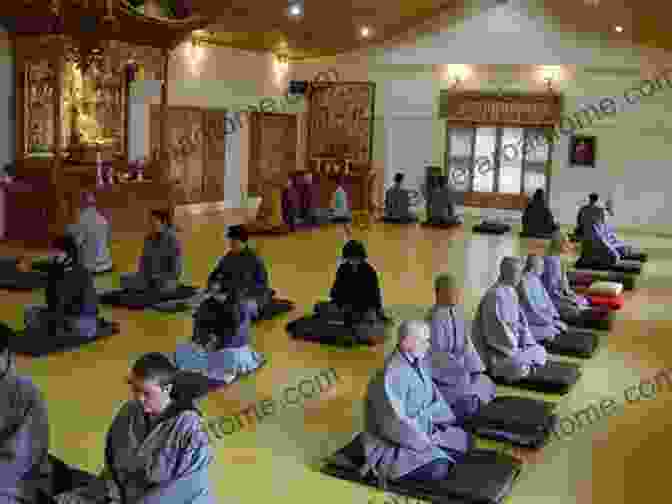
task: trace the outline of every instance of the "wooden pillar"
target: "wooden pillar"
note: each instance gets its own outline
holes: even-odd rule
[[[160,166],[158,172],[160,179],[164,181],[168,179],[170,163],[169,154],[167,146],[168,138],[167,134],[168,108],[168,77],[169,57],[170,53],[169,49],[163,49],[163,70],[161,92],[161,102],[160,143],[160,154],[159,158]]]
[[[62,78],[64,71],[64,53],[58,50],[57,53],[53,58],[54,72],[53,83],[53,93],[52,97],[54,110],[53,151],[54,156],[50,176],[53,189],[53,193],[56,197],[56,201],[52,203],[56,206],[55,217],[50,224],[50,230],[53,235],[61,234],[64,230],[66,225],[70,219],[72,202],[66,196],[64,184],[62,154],[62,148],[61,144],[63,112],[62,101],[63,90],[62,89]]]
[[[16,35],[13,39],[15,82],[15,129],[16,133],[15,140],[15,159],[17,163],[24,159],[25,149],[25,78],[25,61],[23,56],[23,52],[19,46],[20,42]]]

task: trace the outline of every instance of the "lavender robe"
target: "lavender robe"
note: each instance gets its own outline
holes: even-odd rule
[[[544,272],[541,278],[544,286],[551,300],[563,319],[574,319],[579,316],[581,310],[589,308],[589,301],[584,297],[576,294],[570,286],[560,256],[544,256]]]
[[[214,504],[214,499],[209,489],[208,468],[212,462],[207,435],[198,414],[193,411],[185,411],[161,421],[153,426],[148,426],[142,406],[137,401],[128,401],[122,408],[114,420],[107,436],[106,466],[101,475],[86,486],[57,496],[57,504],[91,504],[103,502],[108,498],[114,503],[121,503],[120,490],[115,479],[119,481],[124,488],[127,504]],[[108,462],[112,464],[116,478],[112,474]]]
[[[95,207],[88,207],[81,210],[78,223],[70,228],[80,244],[82,256],[81,260],[83,264],[89,271],[96,272],[103,272],[111,269],[113,265],[110,250],[110,226],[106,218],[97,211]]]
[[[592,223],[592,231],[588,236],[584,235],[582,242],[582,246],[580,262],[588,265],[592,264],[607,265],[613,264],[620,260],[621,256],[618,250],[608,239],[604,223],[596,223]]]
[[[431,329],[431,349],[426,359],[431,367],[433,379],[444,397],[458,416],[464,417],[475,414],[481,405],[486,404],[495,397],[496,387],[492,380],[483,373],[487,370],[466,332],[462,307],[435,306],[430,310],[427,319]]]
[[[547,359],[547,354],[544,348],[535,341],[529,329],[525,315],[520,306],[517,293],[514,287],[497,283],[486,292],[479,305],[472,329],[472,340],[474,345],[491,373],[508,381],[516,381],[527,376],[533,366],[544,366]]]
[[[541,279],[533,272],[529,271],[524,273],[521,281],[517,288],[521,306],[525,314],[529,328],[535,340],[539,342],[548,341],[552,341],[567,328],[560,320],[560,316],[542,283]]]
[[[409,363],[411,358],[397,349],[386,359],[384,368],[375,375],[369,384],[365,407],[365,428],[362,437],[366,460],[360,474],[365,475],[370,471],[382,478],[393,480],[400,478],[419,468],[439,459],[455,461],[444,449],[465,453],[470,449],[472,441],[470,435],[460,428],[454,426],[457,419],[431,379],[430,371],[421,363],[417,370]],[[436,430],[439,424],[443,430]]]
[[[46,404],[40,391],[29,378],[17,376],[12,368],[7,375],[0,380],[0,504],[37,504],[37,491],[41,488],[48,492],[49,486],[49,466],[48,461],[49,437],[49,428]]]

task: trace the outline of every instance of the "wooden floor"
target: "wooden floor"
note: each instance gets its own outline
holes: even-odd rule
[[[269,364],[255,375],[210,396],[200,406],[208,419],[232,414],[263,399],[280,398],[283,390],[332,367],[340,378],[332,389],[303,402],[303,407],[285,408],[262,423],[213,442],[215,459],[210,478],[218,502],[228,504],[313,502],[317,497],[325,504],[384,502],[384,494],[318,474],[316,461],[346,444],[362,424],[362,399],[369,375],[382,365],[384,356],[395,344],[390,340],[385,348],[344,350],[289,340],[284,328],[286,322],[310,309],[317,299],[326,295],[335,275],[336,263],[344,238],[340,227],[330,227],[285,237],[259,238],[254,244],[268,262],[272,285],[280,295],[297,302],[297,312],[257,326],[253,333],[255,347],[269,358]],[[672,289],[672,239],[630,236],[651,253],[640,289],[629,297],[612,332],[603,336],[603,347],[593,359],[586,361],[582,380],[570,394],[558,400],[560,414],[569,416],[605,398],[614,398],[619,405],[615,413],[534,454],[518,452],[528,463],[508,502],[516,504],[665,502],[666,464],[672,445],[668,424],[672,426],[671,391],[661,386],[651,399],[629,404],[624,400],[624,389],[672,364],[672,324],[668,318]],[[129,397],[125,377],[134,359],[149,351],[173,352],[176,344],[190,339],[192,325],[189,316],[115,310],[104,311],[121,324],[122,334],[74,352],[36,360],[19,358],[20,372],[31,375],[48,398],[53,453],[70,463],[94,472],[102,468],[105,433],[118,406]],[[465,306],[471,316],[481,295],[497,276],[497,264],[504,255],[522,254],[539,243],[521,241],[512,234],[499,237],[470,234],[470,224],[455,232],[425,228],[377,224],[368,231],[356,231],[355,237],[365,240],[372,263],[380,273],[386,310],[398,318],[420,317],[433,301],[432,283],[434,275],[445,270],[462,274],[466,283]],[[201,286],[218,257],[224,252],[223,229],[227,216],[193,216],[179,219],[186,261],[186,279]],[[18,329],[22,324],[23,304],[43,301],[43,293],[1,293],[0,317]],[[117,236],[112,253],[119,272],[134,270],[143,236]],[[119,275],[97,279],[98,287],[115,286]],[[502,388],[501,393],[521,394],[516,390]]]

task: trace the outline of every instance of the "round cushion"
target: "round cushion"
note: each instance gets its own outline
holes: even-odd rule
[[[592,306],[598,306],[605,307],[611,310],[618,310],[622,308],[624,304],[624,299],[623,295],[613,297],[595,296],[590,295],[588,298]]]
[[[593,295],[600,297],[616,297],[622,294],[623,290],[623,286],[621,283],[605,281],[596,281],[591,284],[587,292],[588,296]]]

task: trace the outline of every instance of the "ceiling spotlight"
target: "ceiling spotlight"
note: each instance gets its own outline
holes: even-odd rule
[[[290,16],[300,16],[302,13],[302,8],[300,4],[298,3],[291,3],[288,10]]]
[[[369,37],[369,36],[371,32],[370,28],[365,26],[360,29],[360,33],[362,37]]]
[[[622,26],[616,26],[615,28],[616,32],[620,33],[624,30]]]

